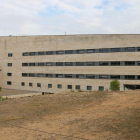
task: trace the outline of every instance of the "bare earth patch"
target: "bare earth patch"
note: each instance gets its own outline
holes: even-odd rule
[[[140,91],[125,91],[123,92],[86,92],[66,93],[49,95],[29,97],[22,98],[16,99],[9,99],[4,101],[0,101],[0,130],[1,140],[139,140],[140,138]]]

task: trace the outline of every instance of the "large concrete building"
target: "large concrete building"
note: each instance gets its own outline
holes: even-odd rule
[[[55,93],[66,92],[72,90],[76,91],[80,88],[82,91],[93,90],[91,91],[100,90],[104,90],[109,89],[110,83],[113,79],[117,78],[120,82],[120,86],[121,90],[129,89],[140,88],[140,35],[120,35],[75,35],[41,36],[18,36],[0,37],[0,65],[1,69],[0,74],[0,84],[3,88],[14,89],[26,90],[33,91],[40,91],[44,92]]]

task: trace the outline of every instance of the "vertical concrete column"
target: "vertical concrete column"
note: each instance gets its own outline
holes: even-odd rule
[[[123,80],[125,80],[125,76],[124,75],[120,75],[120,79]]]
[[[99,75],[95,75],[95,79],[99,79]]]
[[[99,49],[95,49],[95,53],[99,53]]]

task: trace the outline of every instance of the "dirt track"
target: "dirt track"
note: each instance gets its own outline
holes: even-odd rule
[[[3,101],[0,101],[0,140],[139,140],[140,138],[140,91],[127,91],[125,92],[119,92],[115,93],[109,92],[91,92],[69,93],[49,95],[30,97],[23,98],[17,99],[11,99]]]

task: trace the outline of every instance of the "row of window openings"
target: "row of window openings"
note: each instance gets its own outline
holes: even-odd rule
[[[78,90],[80,90],[80,85],[75,85],[75,89]],[[62,84],[58,84],[57,87],[57,88],[62,89]],[[72,85],[67,85],[67,89],[72,89]],[[92,86],[87,86],[87,90],[92,90]],[[12,82],[11,81],[7,81],[7,85],[12,85]],[[102,90],[100,89],[104,90],[104,87],[99,86],[99,90]],[[25,86],[25,82],[21,82],[21,86]],[[41,87],[41,83],[37,83],[37,87]],[[48,84],[48,88],[52,88],[52,84]],[[33,83],[29,83],[29,86],[33,86]]]
[[[22,63],[22,66],[125,66],[123,65],[127,66],[131,66],[140,65],[140,61],[115,61],[111,62],[105,61],[101,61],[103,62],[46,62],[42,63],[44,62],[36,63]],[[8,63],[8,66],[12,66],[11,63]]]
[[[140,80],[140,75],[102,75],[86,74],[51,74],[37,73],[39,74],[35,73],[22,73],[22,77],[41,77],[56,78],[72,78],[87,79],[122,79],[129,80],[133,80],[137,79]]]
[[[21,55],[25,56],[29,56],[42,55],[55,55],[70,54],[77,54],[92,53],[102,53],[117,52],[131,52],[140,51],[140,47],[127,47],[125,48],[112,48],[96,49],[89,49],[73,50],[66,50],[54,51],[50,51],[34,52],[25,52]]]

